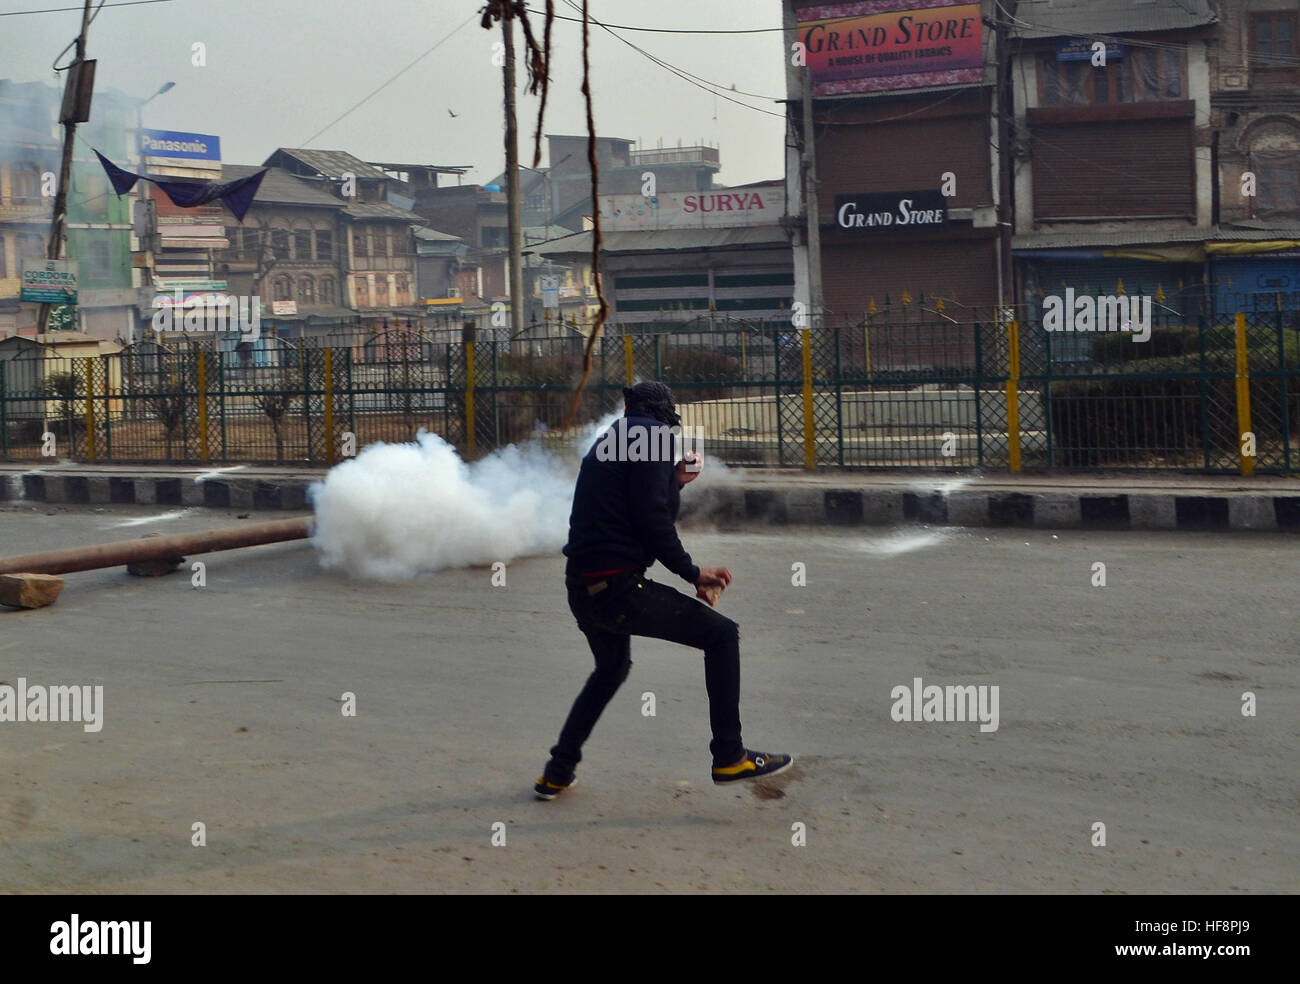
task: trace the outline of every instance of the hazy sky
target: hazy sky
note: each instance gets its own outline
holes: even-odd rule
[[[465,181],[486,181],[503,169],[501,70],[491,65],[491,46],[501,35],[478,27],[478,0],[171,0],[125,7],[109,0],[90,28],[88,54],[98,60],[96,85],[146,97],[168,80],[177,85],[144,108],[145,127],[217,134],[227,163],[260,163],[278,146],[347,150],[363,159],[473,166]],[[592,75],[598,133],[642,141],[644,146],[713,143],[721,146],[721,182],[736,184],[783,176],[781,107],[765,98],[737,97],[776,116],[737,106],[683,81],[593,25]],[[712,82],[774,99],[784,95],[781,33],[680,35],[621,31],[622,36],[674,66]],[[780,28],[780,0],[590,0],[591,14],[607,23],[678,30]],[[0,78],[53,82],[52,61],[80,27],[79,0],[0,0],[0,13],[77,6],[78,10],[0,17]],[[544,132],[585,133],[581,86],[580,24],[556,21],[553,38],[553,83]],[[520,95],[521,161],[529,165],[537,99]],[[441,40],[441,45],[372,98],[313,139],[322,129]],[[192,65],[193,43],[206,44],[206,67]],[[556,0],[557,14],[575,15],[564,0]]]

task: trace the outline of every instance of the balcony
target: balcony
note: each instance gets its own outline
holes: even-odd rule
[[[719,149],[701,146],[631,151],[630,156],[630,166],[634,167],[673,164],[696,164],[708,166],[715,170],[720,169]]]

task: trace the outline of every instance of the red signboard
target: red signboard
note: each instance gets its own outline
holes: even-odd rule
[[[930,0],[924,7],[901,0],[870,0],[866,2],[830,4],[800,9],[798,35],[814,85],[814,94],[823,95],[982,82],[984,62],[980,4]]]

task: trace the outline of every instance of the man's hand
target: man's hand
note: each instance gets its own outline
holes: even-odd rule
[[[685,454],[683,459],[677,463],[675,471],[679,486],[683,487],[698,476],[702,467],[702,459],[698,453],[693,452]]]
[[[722,567],[701,567],[699,577],[695,584],[697,588],[715,585],[724,588],[728,586],[733,576],[729,569]]]
[[[717,602],[721,594],[732,579],[732,575],[728,568],[721,567],[700,567],[700,578],[696,581],[697,597],[703,600],[712,607],[716,607]]]
[[[709,585],[697,587],[697,598],[702,599],[712,607],[716,607],[718,601],[723,590],[722,586],[718,585]]]

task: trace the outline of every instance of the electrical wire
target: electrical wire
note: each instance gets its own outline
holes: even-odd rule
[[[662,33],[684,35],[713,35],[717,34],[730,35],[770,33],[782,32],[784,27],[741,29],[688,29],[656,28],[613,24],[605,25],[601,24],[605,27],[636,32],[653,33]],[[564,16],[556,14],[553,19],[581,23],[581,18]],[[530,8],[526,8],[531,13],[540,15],[544,12]],[[601,23],[593,19],[592,23]]]
[[[0,12],[0,17],[75,11],[83,11],[84,7],[79,6],[75,7],[50,8],[4,12]],[[117,7],[148,4],[173,2],[173,0],[118,0],[118,2],[106,3],[102,1],[94,16],[98,15],[98,10],[106,6],[111,7]]]
[[[320,129],[305,141],[298,145],[305,148],[313,141],[359,108],[380,92],[386,88],[479,17],[477,11],[454,29],[371,92],[325,126]]]

